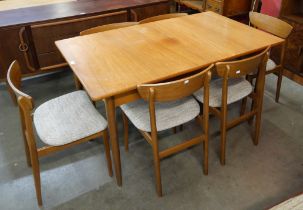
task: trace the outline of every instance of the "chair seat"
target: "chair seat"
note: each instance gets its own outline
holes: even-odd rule
[[[77,91],[70,93],[48,101],[44,103],[35,110],[33,119],[36,130],[41,140],[46,144],[54,146],[58,146],[70,143],[77,140],[84,138],[102,131],[107,127],[107,121],[103,117],[96,109],[91,102],[88,96],[85,91]]]
[[[247,96],[252,92],[253,88],[251,84],[246,80],[243,78],[234,78],[228,80],[228,93],[227,104],[230,104],[240,100]],[[222,103],[222,89],[223,79],[219,79],[212,81],[210,84],[209,102],[209,106],[214,107],[220,107]],[[194,93],[195,98],[201,102],[203,103],[203,97],[204,93],[202,88],[202,91],[201,89]]]
[[[181,0],[180,3],[192,9],[202,11],[203,9],[204,1],[194,0]]]
[[[162,131],[185,123],[193,119],[199,115],[200,109],[199,104],[195,101],[193,97],[190,96],[176,101],[160,103],[156,102],[155,104],[156,108],[156,119],[157,131]],[[140,130],[147,132],[151,132],[150,121],[149,106],[147,102],[141,99],[134,102],[126,104],[121,106],[121,108],[126,115],[133,124]]]
[[[272,70],[277,66],[275,62],[273,60],[269,59],[268,60],[266,66],[266,71],[268,71]]]

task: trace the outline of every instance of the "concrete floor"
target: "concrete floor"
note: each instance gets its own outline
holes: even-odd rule
[[[110,210],[123,209],[166,209],[180,210],[185,209],[221,209],[230,210],[241,209],[254,210],[267,208],[303,191],[303,87],[298,85],[287,79],[283,79],[283,87],[279,104],[275,103],[273,99],[276,78],[270,75],[267,79],[260,144],[256,147],[252,143],[251,134],[252,130],[246,122],[228,132],[227,155],[227,165],[222,167],[219,163],[219,143],[218,120],[212,117],[210,121],[210,143],[209,176],[204,176],[202,172],[202,147],[198,146],[162,161],[161,166],[164,197],[158,198],[155,191],[151,148],[134,128],[130,126],[130,151],[126,154],[120,137],[123,180],[123,187],[117,187],[115,179],[108,177],[104,155],[103,145],[98,141],[89,142],[45,158],[40,161],[41,168],[42,190],[44,205],[43,209],[78,209],[82,210],[91,209],[106,209]],[[37,205],[31,169],[27,167],[22,142],[18,109],[12,103],[3,85],[0,90],[0,210],[30,209],[28,210],[40,209]],[[38,105],[49,99],[74,90],[73,80],[70,72],[62,72],[46,77],[24,82],[23,90],[32,96]],[[161,147],[166,147],[194,134],[199,129],[194,123],[188,123],[183,131],[174,136],[171,131],[161,133]],[[234,104],[229,111],[231,116],[237,115],[239,110],[239,104]],[[119,126],[119,134],[122,132],[120,113],[117,118]],[[104,107],[102,103],[98,103],[98,108],[104,115]]]

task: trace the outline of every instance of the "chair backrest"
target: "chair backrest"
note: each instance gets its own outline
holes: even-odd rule
[[[81,37],[83,35],[87,35],[100,32],[116,29],[120,28],[127,27],[131,26],[136,25],[139,23],[137,22],[122,22],[120,23],[115,23],[99,26],[85,30],[81,32],[80,33]]]
[[[227,105],[228,91],[228,78],[238,78],[243,77],[251,73],[257,74],[256,84],[256,88],[255,90],[258,95],[263,94],[265,79],[266,69],[266,65],[268,58],[268,53],[270,49],[269,47],[260,53],[256,55],[251,56],[251,57],[240,60],[227,62],[222,62],[216,63],[216,72],[219,77],[223,77],[222,90],[222,102],[221,107],[225,110]]]
[[[22,127],[25,136],[34,134],[33,133],[32,116],[32,111],[34,107],[33,101],[32,97],[26,94],[20,90],[21,84],[21,75],[20,66],[17,60],[13,61],[8,70],[7,75],[7,82],[8,86],[14,93],[18,103],[19,108]],[[33,139],[33,135],[29,138]],[[32,131],[30,132],[24,132],[26,131]]]
[[[224,62],[220,62],[216,63],[216,73],[221,77],[225,77],[226,79],[231,78],[239,78],[247,75],[251,73],[255,73],[257,71],[264,70],[265,72],[265,68],[263,69],[260,67],[266,67],[261,65],[267,65],[265,64],[267,63],[264,64],[264,59],[269,51],[270,47],[268,47],[260,53],[244,59],[240,60]]]
[[[291,25],[286,22],[274,17],[267,15],[255,12],[250,12],[249,14],[249,18],[252,25],[257,28],[277,36],[284,39],[288,38],[293,28]]]
[[[138,85],[137,88],[139,94],[144,100],[151,101],[160,102],[171,101],[179,99],[190,95],[205,85],[207,85],[211,75],[211,69],[215,66],[211,64],[211,66],[201,72],[198,73],[189,77],[174,81],[164,83],[152,84],[148,84]]]
[[[187,13],[172,13],[168,14],[160,15],[144,19],[139,22],[141,24],[143,24],[156,21],[167,19],[180,17],[188,15]]]

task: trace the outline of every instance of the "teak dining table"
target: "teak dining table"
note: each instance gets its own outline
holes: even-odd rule
[[[197,14],[127,27],[94,34],[57,41],[56,45],[72,69],[93,101],[104,100],[106,109],[117,183],[121,187],[122,179],[121,164],[116,121],[116,107],[139,98],[136,88],[138,84],[160,82],[202,69],[213,63],[234,58],[256,52],[270,46],[281,44],[284,40],[212,12],[205,12]]]

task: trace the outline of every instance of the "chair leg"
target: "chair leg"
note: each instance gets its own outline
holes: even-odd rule
[[[154,166],[156,182],[156,187],[157,193],[159,197],[162,197],[162,188],[161,179],[160,164],[160,160],[159,156],[158,147],[157,145],[153,145],[152,149],[153,149]]]
[[[255,132],[254,141],[254,145],[258,145],[259,141],[260,131],[261,127],[261,123],[262,107],[262,99],[261,99],[257,101],[256,102],[256,107],[253,108],[256,109],[257,109],[255,125]]]
[[[227,113],[228,112],[224,111],[224,107],[221,111],[222,114],[221,119],[221,126],[220,124],[221,130],[221,154],[220,159],[221,165],[225,165],[226,142],[226,131],[227,133],[226,129]]]
[[[174,134],[178,133],[177,132],[177,127],[173,127],[172,129]]]
[[[276,93],[275,100],[277,104],[279,101],[281,87],[283,75],[283,70],[282,67],[278,73],[278,77],[276,91]]]
[[[183,125],[182,123],[179,127],[180,131],[183,131]]]
[[[82,84],[81,83],[75,74],[74,73],[74,78],[75,86],[77,90],[82,90],[83,88]]]
[[[32,150],[34,151],[30,151],[30,152],[32,167],[33,174],[35,186],[37,201],[39,206],[42,206],[42,201],[41,186],[40,175],[40,171],[38,155],[36,150]]]
[[[123,125],[124,129],[124,143],[125,151],[128,151],[129,149],[128,134],[129,133],[128,122],[127,115],[126,117],[125,113],[122,112]]]
[[[112,164],[110,151],[110,147],[108,139],[108,135],[107,130],[104,130],[103,133],[103,140],[106,157],[108,170],[108,172],[110,177],[114,176],[113,175]]]
[[[203,170],[205,175],[208,175],[208,139],[205,139],[203,142],[204,161]]]
[[[242,116],[245,112],[246,111],[247,99],[249,97],[244,97],[246,98],[242,99],[241,109],[240,112],[240,116]]]

